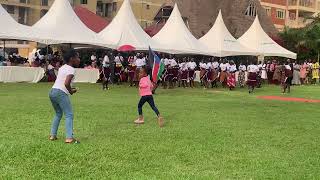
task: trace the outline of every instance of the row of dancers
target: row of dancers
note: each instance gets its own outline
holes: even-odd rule
[[[218,87],[219,84],[232,90],[236,87],[237,80],[241,88],[244,88],[247,82],[251,93],[255,87],[259,87],[261,84],[261,79],[266,78],[266,72],[262,71],[264,66],[256,63],[252,63],[248,66],[241,64],[237,67],[234,61],[230,61],[224,60],[220,62],[216,61],[200,62],[198,66],[194,58],[185,58],[177,61],[173,58],[169,56],[168,58],[165,57],[161,59],[165,66],[163,74],[157,85],[162,84],[163,88],[185,87],[195,87],[196,71],[199,70],[200,74],[198,78],[204,88],[210,88]],[[141,68],[146,67],[149,69],[149,75],[151,70],[147,57],[142,54],[138,54],[137,56],[129,56],[127,60],[127,66],[124,66],[124,59],[122,56],[118,55],[114,57],[114,62],[115,66],[114,69],[115,81],[118,83],[125,82],[129,82],[131,86],[136,86],[139,81],[139,72]],[[110,80],[111,68],[109,57],[103,59],[103,68],[102,72],[103,80],[103,89],[108,89],[108,81]],[[238,78],[236,81],[236,72],[238,72]]]

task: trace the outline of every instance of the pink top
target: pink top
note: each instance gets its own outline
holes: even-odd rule
[[[151,81],[148,76],[146,77],[141,78],[140,82],[139,83],[139,90],[140,96],[145,96],[152,95],[152,91],[153,85]]]

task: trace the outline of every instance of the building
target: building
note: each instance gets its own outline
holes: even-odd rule
[[[309,23],[312,21],[306,19],[306,17],[309,17],[319,13],[320,11],[320,1],[318,0],[261,0],[261,4],[265,9],[267,15],[271,17],[272,21],[275,25],[277,29],[282,30],[283,30],[285,26],[287,26],[291,28],[299,28],[304,27]]]
[[[261,4],[265,9],[266,13],[270,18],[271,16],[271,20],[277,29],[281,31],[282,30],[283,30],[286,24],[287,14],[287,0],[261,0]]]

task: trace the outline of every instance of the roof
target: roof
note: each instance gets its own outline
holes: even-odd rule
[[[156,42],[162,46],[158,46],[152,47],[152,48],[158,51],[170,53],[175,54],[203,54],[208,55],[209,51],[207,47],[203,44],[198,41],[192,34],[186,26],[182,18],[178,7],[177,4],[176,4],[168,20],[164,26],[152,39]]]
[[[112,46],[116,47],[113,49],[117,49],[120,47],[124,45],[130,45],[136,48],[136,50],[149,50],[149,45],[153,43],[152,42],[151,38],[142,28],[137,21],[132,11],[131,5],[129,0],[124,0],[124,1],[116,16],[113,19],[109,25],[99,33],[99,36],[103,38],[105,40],[111,42]]]
[[[220,57],[230,56],[247,55],[258,55],[255,51],[248,48],[247,48],[237,41],[231,34],[225,25],[224,22],[221,11],[220,11],[218,16],[213,26],[206,35],[203,36],[199,41],[206,45],[209,49],[210,51],[214,52]]]
[[[82,44],[99,45],[109,47],[113,47],[105,41],[102,41],[95,32],[91,31],[78,17],[73,10],[72,6],[68,0],[56,0],[53,4],[49,10],[37,23],[32,26],[33,28],[41,30],[45,34],[39,37],[43,40],[42,43],[47,44],[58,44],[65,43],[72,44]]]
[[[26,40],[35,41],[40,33],[40,31],[35,30],[28,26],[20,24],[14,19],[11,16],[0,4],[0,23],[2,26],[1,25],[0,35],[0,39],[7,40],[7,39],[16,40],[16,39],[21,40]]]
[[[278,36],[278,31],[272,22],[270,17],[266,14],[265,10],[261,5],[259,0],[200,0],[174,0],[178,5],[181,11],[182,16],[187,18],[189,26],[192,32],[195,37],[199,38],[206,34],[210,29],[214,23],[214,20],[217,18],[220,8],[224,17],[224,21],[231,34],[236,38],[240,37],[251,25],[255,17],[245,15],[245,12],[250,2],[254,2],[259,16],[261,20],[261,25],[268,35],[273,36]]]
[[[97,33],[98,33],[106,27],[110,22],[103,18],[97,15],[86,8],[81,6],[76,6],[74,9],[74,10],[76,14],[80,19],[88,28]]]
[[[269,37],[268,35],[263,29],[260,24],[260,22],[258,16],[257,16],[251,26],[238,40],[241,44],[251,49],[255,50],[258,54],[258,55],[265,56],[274,56],[285,57],[289,58],[296,59],[297,55],[297,54],[290,51],[282,47]]]

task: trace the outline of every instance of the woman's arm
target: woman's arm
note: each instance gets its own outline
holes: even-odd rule
[[[77,90],[72,88],[71,86],[71,82],[74,76],[75,75],[71,75],[71,74],[67,76],[65,82],[65,86],[67,90],[68,90],[71,95],[77,92]]]

